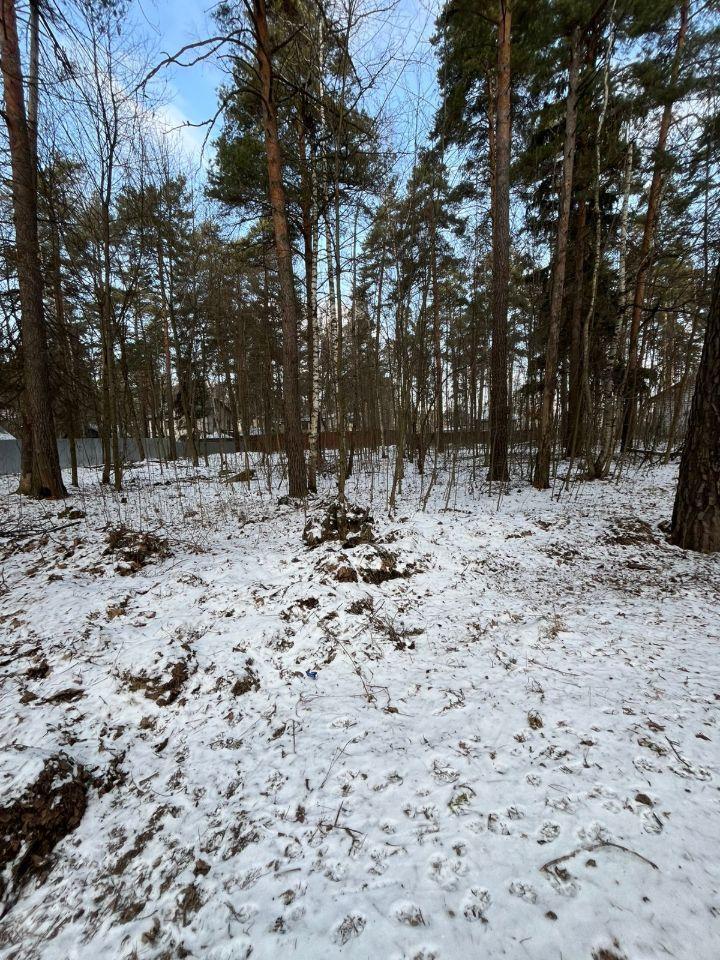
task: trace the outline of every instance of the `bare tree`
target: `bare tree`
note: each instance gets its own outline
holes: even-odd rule
[[[20,290],[22,347],[26,408],[32,444],[31,473],[21,478],[20,491],[29,495],[61,498],[66,495],[58,455],[49,377],[48,347],[43,300],[43,286],[40,263],[37,216],[37,186],[36,151],[26,115],[21,62],[14,0],[0,0],[0,49],[6,123],[12,163],[12,191],[18,278]],[[33,127],[36,131],[37,101],[31,112]],[[35,77],[30,89],[36,93],[37,81]]]
[[[253,0],[252,19],[255,38],[268,175],[268,187],[275,241],[275,247],[279,280],[283,331],[283,382],[285,446],[288,465],[289,496],[302,497],[307,494],[307,482],[300,414],[297,307],[283,176],[283,164],[278,132],[277,110],[274,91],[273,52],[269,34],[265,0]]]
[[[497,77],[494,116],[494,168],[491,175],[493,179],[492,242],[493,270],[492,295],[492,335],[489,414],[490,422],[490,459],[489,476],[491,480],[505,481],[508,476],[508,440],[509,418],[508,387],[508,310],[510,267],[510,235],[509,226],[510,192],[511,108],[511,52],[512,0],[499,0],[497,52]]]
[[[567,254],[568,232],[572,193],[577,119],[580,53],[580,28],[576,25],[571,34],[569,46],[568,88],[566,102],[563,166],[555,257],[553,272],[547,342],[545,357],[544,380],[540,418],[538,448],[533,482],[536,489],[548,488],[553,436],[553,404],[557,374],[558,344]]]

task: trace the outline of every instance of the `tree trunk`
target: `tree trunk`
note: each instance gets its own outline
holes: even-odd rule
[[[599,479],[607,476],[616,445],[619,423],[622,413],[622,397],[615,397],[613,391],[613,373],[624,353],[627,328],[626,301],[626,270],[629,204],[633,159],[633,145],[631,140],[627,145],[623,182],[623,201],[621,211],[620,238],[618,262],[618,314],[612,342],[602,372],[601,390],[603,398],[603,416],[601,449],[594,468],[594,476]]]
[[[430,240],[431,244],[430,262],[433,304],[433,359],[434,381],[435,435],[434,439],[436,459],[443,446],[443,378],[441,340],[440,294],[438,276],[437,249],[437,217],[435,192],[433,188],[431,208]]]
[[[169,318],[169,305],[166,290],[163,242],[158,230],[157,239],[157,250],[158,272],[162,308],[163,330],[163,341],[165,384],[165,388],[167,411],[167,433],[169,440],[169,448],[166,454],[166,459],[173,461],[177,460],[177,448],[174,419],[175,409],[174,393],[172,381],[172,367],[170,343]]]
[[[585,413],[588,418],[590,429],[590,440],[583,444],[585,451],[589,477],[598,478],[599,461],[598,454],[601,432],[598,428],[599,417],[591,415],[591,401],[589,361],[591,331],[594,318],[601,261],[602,243],[602,219],[600,203],[601,161],[601,137],[606,117],[610,93],[610,65],[614,43],[615,31],[614,22],[615,0],[613,2],[610,17],[610,29],[604,61],[603,76],[603,99],[596,130],[595,141],[595,172],[593,188],[593,203],[595,219],[594,253],[589,306],[582,333],[581,395],[585,406]]]
[[[304,497],[307,493],[306,471],[301,428],[298,362],[298,330],[291,248],[289,239],[282,160],[278,134],[277,115],[273,89],[272,50],[268,30],[265,0],[253,0],[253,11],[258,67],[261,89],[262,114],[269,184],[269,197],[272,214],[280,292],[283,339],[283,384],[285,448],[288,466],[289,494],[293,497]]]
[[[565,432],[566,453],[569,458],[575,457],[578,450],[582,449],[584,418],[582,390],[583,346],[583,324],[582,313],[584,282],[585,229],[587,206],[585,197],[581,196],[577,204],[575,236],[574,283],[573,301],[570,322],[570,350],[567,428]]]
[[[489,480],[505,481],[508,477],[507,456],[508,444],[509,414],[507,386],[509,265],[510,249],[509,216],[511,121],[511,0],[500,0],[498,31],[498,70],[495,115],[495,135],[494,142],[495,164],[493,175],[492,251],[493,263],[492,296],[492,338],[490,384],[490,453]]]
[[[308,291],[308,338],[310,397],[310,425],[308,445],[309,450],[308,465],[308,487],[313,492],[317,492],[317,471],[319,447],[319,428],[320,396],[322,387],[321,372],[321,342],[318,318],[318,268],[319,246],[319,227],[317,195],[316,157],[313,149],[311,160],[312,167],[311,180],[312,202],[311,213],[312,231],[311,237],[312,249],[311,276]]]
[[[310,169],[309,177],[307,177],[309,200],[303,207],[303,231],[305,262],[308,370],[308,402],[310,417],[308,468],[308,488],[312,493],[317,491],[317,454],[319,365],[317,354],[317,310],[316,306],[317,270],[316,260],[318,248],[319,230],[316,200],[316,176],[315,149],[311,147],[308,161]]]
[[[672,521],[670,541],[681,548],[710,553],[720,549],[720,264],[718,262],[710,310],[708,316],[703,349],[697,376],[687,431],[681,461]]]
[[[622,450],[626,448],[632,441],[639,383],[639,366],[638,346],[640,325],[644,306],[648,272],[651,265],[651,257],[655,228],[659,213],[665,170],[664,157],[668,134],[671,124],[675,96],[672,90],[677,80],[688,24],[689,0],[685,0],[680,11],[680,22],[670,80],[671,93],[665,104],[661,120],[652,178],[636,277],[630,328],[628,363],[625,381],[622,438]]]
[[[60,499],[66,495],[60,467],[50,391],[47,337],[44,313],[37,224],[37,181],[33,158],[34,153],[25,112],[22,72],[14,0],[0,0],[0,44],[5,108],[4,115],[7,127],[12,169],[12,192],[21,311],[21,330],[26,411],[32,439],[32,477],[29,485],[21,484],[21,492]]]
[[[112,162],[108,165],[107,184],[101,203],[102,233],[103,237],[102,290],[102,322],[105,328],[105,340],[110,442],[115,490],[119,491],[122,486],[122,464],[119,445],[119,423],[117,393],[117,385],[115,373],[115,317],[112,299],[111,258],[110,209]]]
[[[568,90],[566,102],[565,133],[562,182],[555,259],[553,274],[547,344],[545,358],[544,382],[539,431],[539,440],[533,484],[538,489],[549,488],[549,480],[553,430],[553,405],[557,368],[560,319],[563,297],[567,250],[568,230],[572,192],[577,118],[580,50],[580,28],[575,26],[570,41],[570,61],[568,73]]]

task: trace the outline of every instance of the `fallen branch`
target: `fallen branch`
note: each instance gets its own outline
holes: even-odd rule
[[[79,524],[82,520],[78,519],[67,523],[48,528],[44,528],[40,527],[34,528],[0,530],[0,538],[6,538],[23,539],[37,535],[49,535],[66,528]]]
[[[688,762],[688,761],[681,756],[673,743],[667,735],[665,738],[667,741],[676,757],[679,761],[688,771],[693,772],[693,768]]]
[[[659,869],[658,865],[641,854],[621,844],[611,841],[600,841],[585,847],[581,847],[569,853],[553,859],[542,865],[539,869],[542,872],[547,872],[557,865],[573,858],[579,854],[593,852],[607,847],[618,849],[635,857],[657,870]]]

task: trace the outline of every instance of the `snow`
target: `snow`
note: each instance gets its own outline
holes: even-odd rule
[[[44,757],[37,752],[20,749],[5,749],[0,756],[0,805],[4,806],[11,803],[13,799],[22,794],[28,786],[36,781],[42,772],[44,764]]]
[[[379,542],[344,551],[336,542],[307,549],[302,528],[319,505],[277,504],[282,488],[258,460],[252,484],[224,484],[214,460],[196,469],[145,464],[129,472],[124,493],[111,493],[87,470],[69,504],[87,515],[70,520],[61,507],[11,496],[12,477],[3,481],[3,530],[32,530],[32,536],[1,539],[0,630],[4,634],[0,728],[11,790],[25,790],[40,757],[67,752],[97,778],[82,823],[55,849],[56,864],[43,884],[29,885],[0,924],[0,957],[89,960],[99,957],[306,958],[574,958],[611,957],[716,960],[720,938],[720,558],[689,554],[667,544],[657,525],[671,514],[675,468],[628,469],[619,482],[578,484],[554,497],[517,481],[502,499],[478,489],[464,460],[452,490],[443,471],[424,512],[419,477],[409,468],[395,517],[387,514],[388,465],[352,478],[347,496],[372,510]],[[106,528],[121,525],[167,538],[170,554],[154,556],[133,574],[108,549]],[[393,553],[401,576],[376,584],[368,573],[382,565],[377,550]],[[353,567],[358,580],[337,581],[338,564]]]

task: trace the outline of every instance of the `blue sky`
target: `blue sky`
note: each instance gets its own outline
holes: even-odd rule
[[[374,94],[375,101],[384,104],[384,112],[392,129],[391,138],[399,147],[411,146],[417,129],[421,136],[428,128],[435,105],[435,67],[428,50],[437,4],[436,0],[400,0],[390,15],[371,19],[368,26],[369,42],[363,38],[362,58],[366,63],[386,44],[392,42],[407,62],[388,66],[382,83]],[[213,34],[214,28],[211,14],[215,3],[202,0],[133,0],[130,15],[138,33],[145,37],[153,49],[155,62],[164,54],[174,54],[184,45]],[[223,79],[223,74],[217,64],[211,61],[199,63],[187,69],[170,65],[162,73],[166,87],[163,114],[168,126],[175,127],[186,121],[201,123],[213,116],[217,107],[217,90]],[[187,151],[199,165],[202,142],[206,133],[206,129],[183,129],[180,136]],[[203,159],[206,166],[212,152],[210,148]]]
[[[138,33],[146,38],[153,51],[152,61],[157,62],[165,54],[175,54],[182,46],[208,36],[213,29],[210,13],[212,6],[198,0],[133,0],[130,14]],[[201,123],[213,116],[216,109],[218,87],[222,81],[222,73],[213,61],[209,60],[187,68],[170,65],[162,71],[162,79],[165,85],[165,105],[162,112],[167,123],[172,127],[186,122]],[[180,136],[187,150],[199,164],[202,143],[205,136],[205,129],[182,129]]]

